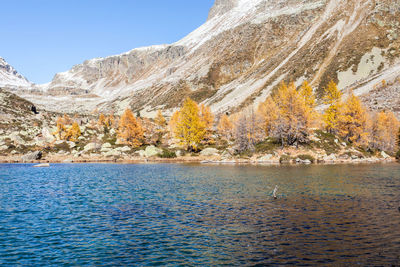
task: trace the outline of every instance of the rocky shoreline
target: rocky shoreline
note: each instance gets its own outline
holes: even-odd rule
[[[168,158],[152,157],[148,158],[136,157],[109,158],[105,157],[87,157],[73,158],[66,156],[60,156],[49,156],[41,159],[23,160],[23,158],[16,156],[0,156],[0,163],[107,163],[130,164],[155,163],[190,163],[213,164],[222,164],[231,165],[241,164],[264,165],[301,165],[326,164],[330,165],[335,164],[358,164],[387,163],[396,162],[396,159],[392,157],[380,158],[375,157],[342,159],[331,156],[327,159],[320,159],[313,162],[309,160],[303,160],[299,158],[295,158],[290,160],[283,160],[280,158],[272,157],[267,160],[265,157],[256,157],[245,159],[246,158],[223,159],[220,157],[206,157],[200,156],[196,157],[190,156],[186,156],[174,158]]]

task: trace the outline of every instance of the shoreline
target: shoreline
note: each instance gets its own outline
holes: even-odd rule
[[[184,157],[168,159],[162,158],[126,158],[118,159],[96,158],[83,158],[73,159],[70,157],[52,157],[29,161],[24,161],[19,157],[10,157],[0,156],[0,164],[18,164],[22,163],[31,164],[49,163],[58,164],[62,163],[66,164],[70,163],[81,164],[87,163],[92,164],[100,163],[109,164],[135,164],[158,163],[169,163],[173,164],[186,163],[194,163],[208,165],[239,165],[243,164],[256,165],[286,166],[291,165],[299,166],[310,165],[327,165],[362,164],[392,163],[399,162],[394,158],[374,158],[352,159],[340,159],[328,161],[319,161],[312,163],[297,162],[293,161],[287,162],[279,162],[279,160],[270,160],[266,161],[250,159],[235,159],[223,160],[215,158],[191,157]]]

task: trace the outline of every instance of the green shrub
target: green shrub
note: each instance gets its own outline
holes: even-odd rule
[[[298,158],[304,161],[304,160],[308,160],[312,162],[310,163],[314,163],[315,162],[315,158],[312,156],[307,154],[303,154],[296,157]]]
[[[400,160],[400,149],[396,154],[396,159]]]
[[[174,151],[167,149],[164,148],[162,152],[162,153],[159,154],[159,157],[162,158],[175,158],[177,157],[175,151]]]

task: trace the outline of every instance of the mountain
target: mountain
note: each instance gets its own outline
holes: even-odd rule
[[[32,86],[33,84],[26,79],[25,77],[20,74],[10,65],[2,58],[0,56],[0,87],[3,88],[13,89],[20,88],[27,88]]]
[[[145,115],[150,114],[159,108],[171,110],[179,105],[186,95],[210,105],[214,112],[232,111],[264,100],[281,81],[293,81],[298,85],[308,79],[320,94],[324,86],[333,78],[344,92],[352,89],[368,103],[374,103],[394,109],[391,103],[380,103],[388,100],[380,95],[381,91],[397,93],[400,89],[397,82],[400,76],[400,27],[398,18],[400,14],[400,1],[394,0],[216,0],[205,23],[180,41],[173,44],[133,49],[126,53],[109,57],[92,59],[75,66],[71,70],[57,74],[49,84],[38,86],[31,90],[19,91],[21,95],[36,103],[55,110],[75,109],[81,111],[90,111],[97,107],[103,110],[115,110],[120,111],[129,106]],[[390,86],[390,90],[382,86],[382,81]]]

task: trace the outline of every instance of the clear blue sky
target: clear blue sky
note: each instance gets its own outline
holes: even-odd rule
[[[122,53],[137,47],[176,42],[205,22],[209,11],[215,0],[33,0],[13,0],[11,1],[1,1],[0,10],[2,24],[0,28],[0,56],[30,80],[36,83],[45,83],[50,81],[55,73],[68,70],[74,65],[95,57],[102,57]]]

